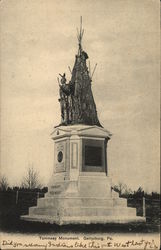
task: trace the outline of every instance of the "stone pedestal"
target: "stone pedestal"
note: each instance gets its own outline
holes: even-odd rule
[[[21,216],[23,220],[46,222],[61,224],[73,224],[106,223],[119,223],[138,222],[145,221],[145,218],[136,216],[136,209],[134,208],[127,207],[127,199],[119,198],[118,193],[111,190],[111,180],[108,175],[108,169],[106,155],[107,143],[111,136],[109,132],[102,128],[97,126],[75,125],[71,126],[61,126],[56,128],[52,134],[52,138],[54,141],[54,171],[50,180],[48,193],[46,193],[44,198],[39,198],[36,207],[29,207],[29,215]]]

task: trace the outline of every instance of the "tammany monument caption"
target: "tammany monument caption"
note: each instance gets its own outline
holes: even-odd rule
[[[127,207],[127,200],[119,197],[118,193],[114,192],[111,187],[112,181],[108,173],[107,156],[107,145],[112,135],[110,132],[103,128],[99,121],[97,114],[96,105],[93,96],[91,86],[92,78],[94,70],[92,74],[87,66],[88,54],[83,50],[82,43],[82,39],[84,31],[82,28],[82,19],[79,33],[78,34],[78,51],[75,59],[75,63],[71,73],[71,80],[67,83],[66,77],[65,73],[61,74],[58,80],[60,96],[59,100],[61,112],[61,123],[55,127],[51,135],[54,142],[54,170],[48,186],[48,193],[46,193],[44,198],[39,198],[37,202],[37,207],[29,207],[29,215],[20,216],[24,220],[64,224],[79,224],[102,223],[117,223],[142,222],[146,221],[144,217],[136,216],[136,208]]]

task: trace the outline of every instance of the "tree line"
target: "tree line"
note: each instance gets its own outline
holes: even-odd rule
[[[3,176],[0,177],[0,191],[15,190],[34,190],[36,191],[41,190],[44,192],[46,191],[47,193],[47,187],[43,187],[39,177],[39,173],[35,170],[33,166],[32,166],[28,168],[25,174],[22,179],[20,186],[12,187],[10,187],[7,177],[3,175]],[[121,182],[117,182],[119,183],[114,185],[110,188],[113,190],[117,192],[118,192],[120,197],[129,198],[140,198],[145,197],[149,198],[160,199],[160,194],[156,192],[146,193],[141,186],[136,190],[134,190],[134,191],[125,184]]]
[[[134,190],[134,191],[125,184],[121,182],[120,182],[117,184],[112,186],[112,189],[117,192],[118,192],[120,197],[127,198],[143,198],[143,197],[155,199],[160,199],[160,194],[157,192],[153,192],[149,193],[145,192],[141,186],[136,190]]]
[[[39,173],[35,170],[33,166],[30,167],[29,166],[25,174],[22,178],[22,179],[21,183],[19,187],[13,187],[11,188],[8,181],[7,177],[4,175],[1,176],[0,181],[0,191],[7,191],[9,189],[13,189],[17,188],[24,189],[41,189],[43,188],[43,184],[42,186],[39,176]]]

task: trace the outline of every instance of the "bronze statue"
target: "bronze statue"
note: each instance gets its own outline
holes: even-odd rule
[[[75,63],[72,72],[71,80],[67,83],[65,72],[63,75],[59,74],[62,77],[59,83],[60,91],[60,99],[59,99],[61,107],[61,115],[62,119],[60,125],[84,124],[89,125],[94,125],[101,126],[98,119],[97,114],[96,107],[93,96],[91,88],[92,77],[91,76],[88,68],[86,64],[86,60],[88,59],[88,54],[84,51],[83,51],[81,43],[83,34],[82,27],[80,33],[78,37],[78,53],[76,56]]]

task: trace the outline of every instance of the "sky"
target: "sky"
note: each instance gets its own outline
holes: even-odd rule
[[[39,173],[41,182],[46,186],[53,171],[54,153],[54,144],[50,136],[54,127],[60,123],[59,90],[57,80],[58,74],[66,72],[68,82],[71,76],[68,68],[73,66],[78,47],[76,28],[79,27],[80,17],[83,16],[83,26],[85,30],[83,41],[83,48],[88,54],[92,70],[96,62],[98,64],[92,82],[92,89],[97,108],[99,119],[104,128],[110,131],[113,135],[108,145],[108,158],[109,172],[114,184],[121,182],[134,190],[141,186],[148,192],[160,190],[159,137],[159,118],[160,114],[159,97],[160,66],[159,15],[159,1],[155,0],[86,0],[21,0],[5,1],[0,2],[1,13],[0,36],[1,43],[0,48],[1,58],[0,62],[1,80],[1,173],[7,176],[10,185],[20,185],[27,168],[32,165]]]

